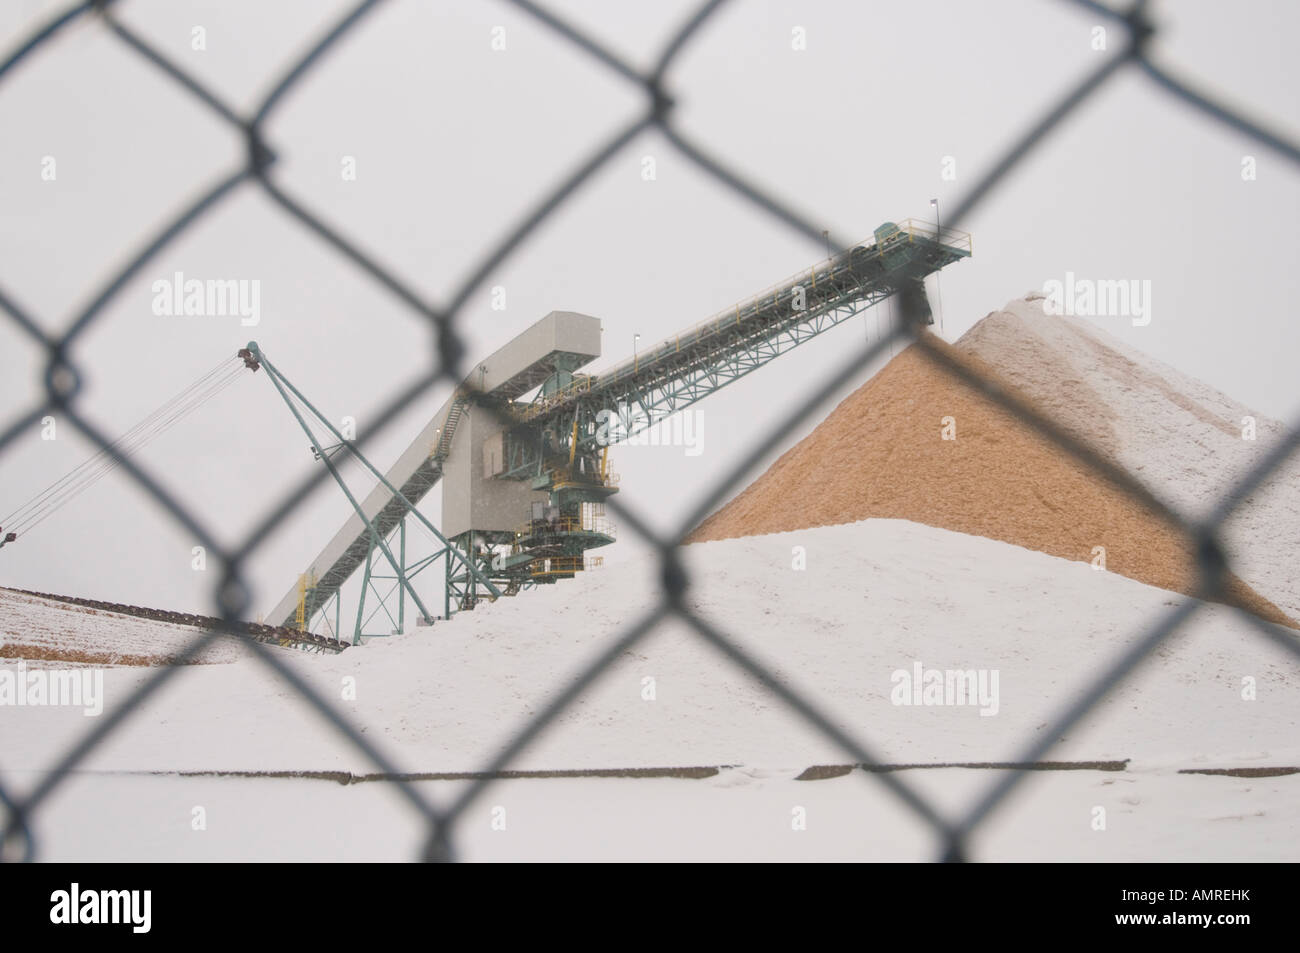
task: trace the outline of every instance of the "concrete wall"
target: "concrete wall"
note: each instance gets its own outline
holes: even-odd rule
[[[512,532],[528,520],[532,501],[549,499],[546,493],[531,490],[527,481],[495,480],[485,474],[485,446],[494,453],[498,468],[502,467],[500,439],[504,429],[487,409],[469,407],[457,430],[444,469],[441,531],[449,538],[470,530]],[[467,380],[493,394],[516,397],[541,384],[553,371],[556,360],[563,358],[578,367],[599,356],[601,329],[599,319],[575,312],[553,311],[474,367]]]
[[[470,407],[462,418],[454,438],[450,455],[444,466],[441,532],[449,538],[470,530],[514,531],[528,520],[532,501],[548,499],[546,493],[531,490],[527,481],[499,480],[484,477],[484,446],[499,446],[499,439],[504,429],[487,408]]]
[[[471,369],[466,382],[487,392],[513,398],[540,384],[550,374],[550,364],[559,355],[569,355],[577,358],[579,367],[600,355],[601,326],[597,318],[575,312],[552,311]]]

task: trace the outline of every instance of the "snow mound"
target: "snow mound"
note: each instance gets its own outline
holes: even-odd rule
[[[1007,544],[903,521],[874,521],[688,547],[689,604],[885,763],[921,764],[1013,761],[1155,619],[1186,598],[1108,572]],[[453,622],[357,647],[336,656],[279,655],[403,771],[434,772],[476,771],[634,621],[660,609],[651,562],[618,565],[458,615]],[[613,665],[510,767],[551,770],[742,765],[794,777],[810,766],[845,764],[851,759],[676,617],[665,615],[645,639],[619,653]],[[1300,674],[1292,660],[1232,608],[1208,605],[1053,750],[1051,759],[1127,759],[1146,768],[1300,765]],[[229,665],[193,666],[179,673],[87,759],[87,771],[375,771],[372,765],[263,664],[247,658]],[[12,708],[0,720],[5,771],[40,771],[89,726],[79,710]],[[904,704],[896,694],[898,673],[927,670],[998,673],[995,704]],[[149,673],[137,668],[105,673],[106,712]],[[1255,699],[1242,698],[1246,678]]]

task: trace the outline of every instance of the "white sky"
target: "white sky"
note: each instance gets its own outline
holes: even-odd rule
[[[1106,54],[1091,49],[1094,17],[1065,2],[757,2],[729,4],[689,45],[669,75],[681,130],[708,151],[841,236],[866,237],[881,221],[930,216],[931,196],[950,209],[1011,141],[1123,39],[1113,27]],[[968,222],[976,255],[942,273],[942,310],[949,340],[1013,298],[1073,271],[1078,278],[1150,280],[1152,323],[1096,318],[1109,332],[1273,417],[1300,416],[1296,385],[1300,172],[1276,155],[1180,105],[1130,69],[1112,82],[1002,184]],[[367,17],[278,107],[267,128],[279,184],[437,305],[570,169],[642,108],[640,90],[505,3],[389,2]],[[72,351],[87,380],[81,407],[109,434],[122,432],[251,337],[330,416],[366,420],[430,359],[430,335],[406,307],[248,185],[162,252],[110,305]],[[196,100],[87,17],[0,81],[0,286],[55,332],[172,216],[243,161],[241,138]],[[823,257],[822,249],[721,187],[651,133],[618,155],[494,274],[461,315],[472,362],[555,308],[602,318],[606,367],[630,354],[635,333],[647,344],[697,322]],[[0,584],[195,611],[209,610],[216,573],[191,570],[192,539],[126,478],[114,473],[0,555]],[[137,458],[229,543],[238,540],[312,465],[304,437],[263,375],[249,376]],[[868,313],[703,402],[704,453],[688,457],[681,448],[626,448],[613,454],[625,500],[666,531],[762,436],[878,325]],[[118,14],[239,110],[249,112],[284,70],[350,3],[127,0]],[[1294,54],[1300,8],[1289,2],[1185,2],[1157,5],[1159,59],[1296,140],[1300,121]],[[348,514],[346,501],[332,484],[314,495],[249,564],[259,610],[269,609]],[[695,3],[551,2],[549,6],[645,68]],[[150,284],[179,270],[190,277],[259,279],[263,321],[154,316]],[[33,432],[0,454],[0,514],[8,512],[82,461],[93,449],[66,426],[52,442]],[[0,321],[0,405],[5,425],[40,397],[40,352]],[[442,388],[396,421],[368,449],[384,469],[447,395]],[[62,3],[14,0],[0,7],[0,51],[6,52]],[[490,286],[506,287],[507,310],[489,309]],[[1242,181],[1242,156],[1257,157],[1258,180]],[[342,156],[356,156],[357,181],[341,178]],[[41,181],[42,157],[56,157],[57,180]],[[956,182],[940,179],[943,156],[956,158]],[[193,27],[206,28],[206,51],[190,49]],[[493,27],[505,27],[506,51],[489,48]],[[656,158],[656,181],[640,177],[645,155]],[[807,50],[791,49],[793,27],[805,28]],[[607,559],[636,551],[628,532]]]

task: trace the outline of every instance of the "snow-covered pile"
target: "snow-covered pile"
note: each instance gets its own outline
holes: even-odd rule
[[[890,763],[1011,760],[1087,682],[1090,674],[1120,654],[1150,620],[1184,598],[1122,577],[1010,545],[899,521],[878,521],[690,547],[691,603]],[[350,712],[371,738],[410,771],[475,770],[630,622],[656,605],[652,566],[616,566],[457,616],[453,622],[324,657],[282,656],[326,697]],[[632,649],[520,761],[519,767],[554,769],[740,764],[797,772],[812,764],[842,763],[845,757],[679,622],[670,619]],[[1054,757],[1173,764],[1300,764],[1300,670],[1230,609],[1210,605],[1099,713],[1070,733]],[[254,660],[187,669],[90,759],[95,767],[134,770],[372,770],[362,757],[309,713],[294,692]],[[981,715],[976,707],[893,704],[896,673],[920,662],[924,669],[998,671],[996,714]],[[5,768],[37,768],[86,724],[78,711],[16,710],[3,713]],[[120,669],[106,674],[109,707],[146,674]],[[1242,678],[1254,679],[1257,700],[1242,700]]]
[[[876,521],[687,547],[691,605],[886,763],[923,764],[1015,761],[1104,665],[1118,657],[1148,623],[1184,598],[1089,566],[993,541],[900,521]],[[873,777],[796,781],[807,767],[852,761],[677,620],[669,620],[632,648],[511,767],[555,771],[641,767],[720,767],[705,780],[574,778],[500,781],[468,817],[458,845],[468,858],[675,859],[926,859],[936,850],[932,835]],[[1295,777],[1242,778],[1180,774],[1183,770],[1300,766],[1300,675],[1294,662],[1226,607],[1209,606],[1049,755],[1050,760],[1130,760],[1125,771],[1039,772],[981,834],[978,857],[1006,859],[1288,858],[1296,844]],[[388,783],[337,784],[327,780],[158,776],[177,771],[371,772],[377,770],[257,660],[184,668],[98,749],[36,819],[47,859],[406,859],[416,856],[425,831]],[[656,607],[655,566],[645,562],[618,565],[459,615],[454,621],[324,657],[275,651],[404,771],[438,774],[476,770],[632,622]],[[0,783],[22,792],[95,722],[74,708],[0,708]],[[996,696],[961,705],[898,705],[899,676],[922,670],[974,669],[997,675]],[[897,774],[954,817],[996,780],[997,771],[949,768]],[[105,672],[106,711],[149,674],[138,668]],[[466,782],[420,781],[424,795],[445,804]],[[1108,810],[1111,835],[1092,829],[1095,806]],[[194,806],[203,807],[207,831],[191,827]],[[793,834],[795,808],[807,815],[807,829]],[[121,623],[101,617],[103,640]]]
[[[1199,587],[1196,541],[1052,442],[1036,427],[937,365],[919,348],[907,348],[846,399],[808,435],[690,535],[692,542],[753,536],[880,518],[903,519],[1002,541],[1068,559],[1087,562],[1173,592],[1194,593]],[[1018,390],[1044,414],[1156,487],[1182,487],[1173,497],[1193,512],[1225,492],[1234,476],[1265,453],[1279,431],[1275,422],[1257,421],[1257,440],[1242,440],[1241,419],[1247,412],[1199,384],[1126,355],[1082,322],[1045,315],[1038,300],[1016,302],[980,322],[952,348],[936,340],[933,346],[1006,390]],[[1251,557],[1240,564],[1253,575],[1229,577],[1222,601],[1245,608],[1268,620],[1296,627],[1300,613],[1285,611],[1250,586],[1256,573],[1294,606],[1300,598],[1287,566],[1300,532],[1300,483],[1283,474],[1246,522],[1247,538],[1232,537]]]
[[[1128,346],[1086,320],[1044,314],[1042,294],[1033,293],[985,317],[957,342],[957,348],[983,359],[1069,429],[1093,442],[1163,497],[1194,516],[1205,516],[1240,476],[1267,454],[1285,432],[1284,424],[1257,413],[1199,381]],[[1300,574],[1294,570],[1300,546],[1300,456],[1293,455],[1250,497],[1226,527],[1225,538],[1239,577],[1294,618],[1300,618]],[[1254,423],[1254,439],[1243,439],[1250,434],[1247,418]]]
[[[122,614],[112,611],[0,588],[0,657],[24,659],[29,668],[76,665],[117,666],[153,666],[170,662],[203,630],[190,626]],[[193,660],[201,664],[231,662],[248,655],[247,645],[237,637],[223,635],[212,638]]]

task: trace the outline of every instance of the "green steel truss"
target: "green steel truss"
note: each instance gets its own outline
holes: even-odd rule
[[[335,629],[338,633],[339,591],[352,572],[364,562],[366,567],[353,637],[354,644],[364,635],[387,634],[362,632],[366,622],[382,609],[399,632],[404,624],[405,600],[409,595],[421,622],[429,625],[435,619],[415,589],[411,579],[438,558],[446,559],[450,575],[454,556],[466,576],[494,599],[503,593],[469,555],[453,544],[416,508],[416,504],[441,477],[455,427],[470,399],[458,394],[452,405],[437,448],[398,489],[266,358],[256,342],[249,342],[243,354],[250,369],[263,368],[311,443],[314,457],[323,462],[366,529],[319,578],[304,587],[301,611],[305,629],[332,598],[335,602]],[[373,519],[369,518],[341,475],[333,457],[344,448],[394,495]],[[405,518],[412,515],[440,542],[442,549],[411,564],[407,564]],[[338,441],[324,448],[304,414],[311,416]],[[392,571],[391,577],[373,572],[374,552],[379,551]],[[364,612],[368,592],[374,594],[379,604],[369,617]],[[373,581],[391,579],[396,586],[382,594]],[[397,616],[394,620],[387,603],[395,589],[398,597]],[[399,552],[395,554],[389,542],[395,532],[400,534]],[[297,620],[290,617],[275,624],[292,625]]]
[[[920,283],[926,275],[971,254],[968,234],[945,230],[941,238],[932,228],[908,221],[902,228],[888,223],[877,230],[877,242],[856,248],[795,276],[752,299],[654,347],[601,375],[574,375],[566,385],[525,404],[508,404],[505,409],[519,420],[506,441],[505,479],[533,479],[580,456],[592,463],[595,452],[609,441],[611,415],[619,417],[618,438],[630,437],[772,361],[784,353],[884,300],[909,283]]]
[[[372,520],[373,530],[371,534],[358,537],[319,579],[307,598],[306,610],[309,620],[362,564],[368,562],[375,548],[372,536],[386,541],[402,523],[408,514],[440,480],[456,427],[471,399],[467,396],[459,396],[453,403],[438,446],[433,455],[426,459],[398,489],[398,495],[394,496]]]

